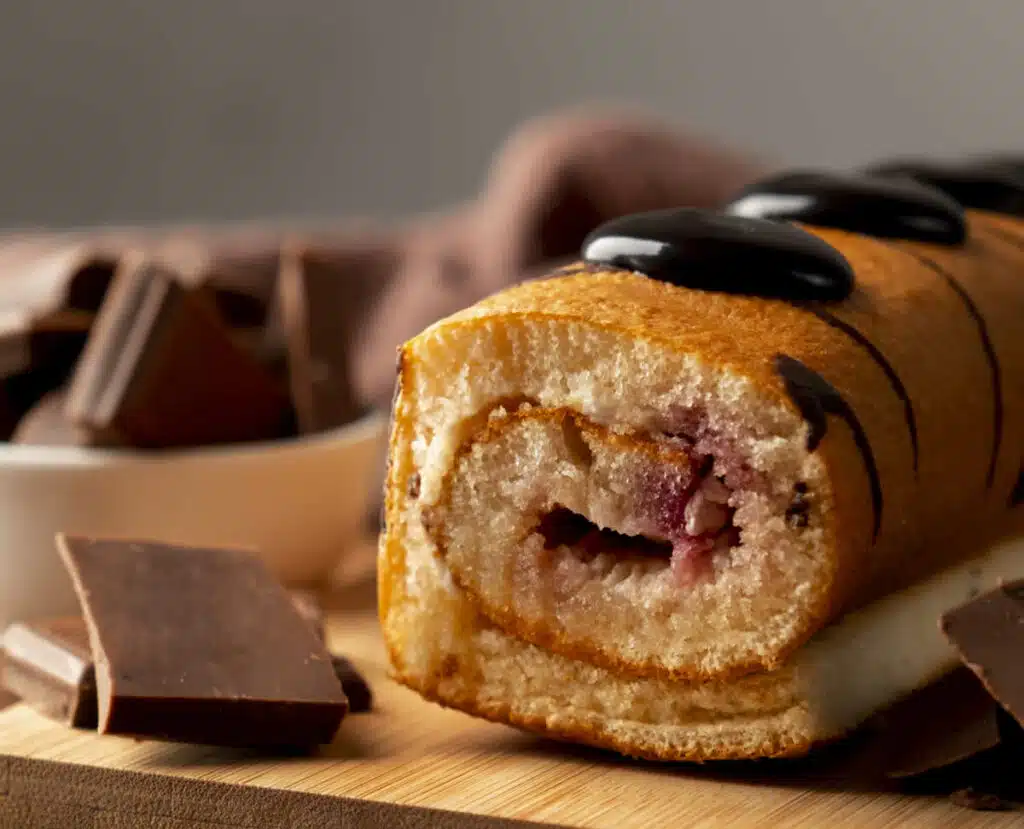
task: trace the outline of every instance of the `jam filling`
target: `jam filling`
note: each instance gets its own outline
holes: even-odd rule
[[[621,561],[663,560],[679,586],[688,586],[712,574],[714,557],[739,543],[739,532],[733,521],[734,508],[729,505],[730,491],[718,478],[709,475],[683,488],[673,485],[662,476],[654,475],[651,480],[661,482],[652,490],[642,494],[638,503],[642,526],[649,528],[644,534],[626,534],[595,524],[586,517],[559,505],[542,516],[536,530],[543,538],[545,549],[568,548],[575,559],[587,565],[601,554],[608,554]]]

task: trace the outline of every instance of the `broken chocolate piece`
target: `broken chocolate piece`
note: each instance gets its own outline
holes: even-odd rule
[[[1001,586],[943,615],[940,622],[941,630],[958,652],[965,665],[974,672],[991,695],[1019,724],[1024,725],[1024,580]]]
[[[331,741],[347,709],[347,701],[332,668],[329,654],[258,556],[239,550],[196,548],[140,541],[92,539],[59,535],[57,543],[83,607],[95,661],[100,731],[205,744],[236,746],[310,746]]]
[[[95,729],[97,721],[97,700],[92,655],[85,625],[81,617],[65,617],[13,624],[4,632],[1,643],[4,653],[2,678],[4,687],[44,715],[71,727]]]
[[[199,284],[207,286],[213,290],[217,306],[222,316],[230,326],[240,328],[255,328],[264,326],[268,321],[269,311],[275,294],[280,262],[279,250],[276,245],[233,251],[215,251],[206,267],[202,271],[199,278]]]
[[[87,626],[83,617],[74,616],[38,620],[10,625],[0,642],[0,685],[44,715],[73,727],[95,729],[97,724],[97,702],[94,666]],[[349,660],[332,656],[332,667],[344,690],[351,686],[355,698],[350,703],[350,711],[370,710],[370,690]],[[312,628],[320,641],[324,640],[324,612],[315,595],[308,591],[295,589],[287,591],[298,613]]]
[[[99,314],[69,387],[66,410],[73,422],[103,436],[114,435],[119,442],[142,448],[165,448],[277,438],[288,433],[291,409],[285,393],[264,368],[234,344],[206,292],[187,289],[166,269],[145,263],[135,263],[120,271]]]
[[[336,675],[348,699],[350,713],[360,713],[370,711],[372,707],[372,692],[366,680],[351,662],[345,657],[338,654],[332,654],[332,664]]]
[[[342,425],[356,418],[360,412],[351,375],[352,344],[367,290],[359,283],[372,276],[354,253],[352,260],[322,252],[288,248],[282,255],[277,301],[287,352],[289,375],[298,424],[302,432],[316,432]]]

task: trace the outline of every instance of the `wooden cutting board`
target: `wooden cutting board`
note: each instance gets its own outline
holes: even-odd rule
[[[348,717],[336,742],[316,757],[267,758],[240,751],[139,741],[66,730],[19,704],[0,713],[0,827],[160,827],[165,829],[244,827],[512,827],[526,821],[547,825],[583,827],[801,827],[902,827],[975,829],[1024,825],[1023,813],[983,813],[964,811],[943,799],[887,793],[848,782],[859,776],[833,773],[834,755],[799,762],[692,766],[632,762],[603,752],[558,744],[431,705],[386,679],[385,657],[368,591],[361,592],[362,609],[331,615],[331,646],[350,655],[369,680],[376,695],[375,712]]]

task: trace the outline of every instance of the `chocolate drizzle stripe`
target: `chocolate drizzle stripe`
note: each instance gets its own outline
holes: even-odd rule
[[[873,539],[877,538],[881,524],[883,500],[880,478],[872,449],[862,424],[853,409],[836,388],[818,373],[797,359],[785,354],[776,354],[774,360],[775,369],[783,381],[788,394],[809,426],[807,449],[814,452],[827,432],[827,415],[831,414],[842,418],[852,432],[854,442],[861,456],[869,482],[873,509]]]
[[[800,306],[831,326],[843,332],[864,348],[884,372],[894,392],[901,400],[912,449],[914,474],[918,471],[919,448],[916,418],[912,401],[898,373],[880,350],[863,334],[859,330],[835,316],[830,312],[819,306],[808,304],[801,304]]]
[[[909,254],[944,279],[951,289],[957,294],[976,326],[986,360],[989,366],[992,384],[993,412],[993,443],[986,482],[989,489],[993,485],[1002,438],[1003,400],[1001,370],[997,355],[990,337],[987,324],[978,307],[968,293],[953,275],[928,257],[901,245],[900,249]]]

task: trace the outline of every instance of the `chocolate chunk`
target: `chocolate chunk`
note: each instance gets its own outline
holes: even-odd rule
[[[684,208],[622,216],[600,226],[586,237],[581,253],[587,262],[635,271],[670,284],[695,289],[794,300],[843,300],[852,292],[855,277],[849,263],[835,248],[817,237],[789,223],[737,216]]]
[[[308,746],[331,741],[347,709],[347,702],[323,645],[257,555],[237,550],[203,549],[140,541],[91,539],[59,535],[57,543],[82,604],[95,660],[99,732],[229,746]]]
[[[165,248],[155,253],[157,260],[177,270],[174,265],[179,263],[184,274],[184,281],[191,287],[204,287],[208,289],[224,321],[233,328],[251,328],[265,326],[274,296],[280,263],[279,247],[274,239],[255,239],[234,243],[210,241],[190,251],[191,256],[176,256]]]
[[[911,179],[870,177],[822,172],[799,171],[773,175],[746,188],[726,209],[730,214],[755,218],[796,221],[886,238],[907,239],[954,246],[963,244],[967,234],[964,210],[958,203],[940,190]]]
[[[95,729],[97,724],[97,701],[93,657],[85,619],[79,616],[43,619],[10,625],[0,642],[0,675],[3,687],[46,716],[73,727]],[[369,710],[370,691],[365,682],[347,659],[332,656],[332,667],[344,690],[351,687],[355,698],[350,701],[350,711]],[[305,590],[289,590],[288,594],[300,616],[306,621],[320,640],[324,640],[324,612],[315,595]]]
[[[246,328],[262,327],[266,324],[275,294],[280,264],[280,254],[276,245],[249,250],[225,251],[215,253],[201,273],[198,282],[212,289],[218,309],[225,320],[231,327]]]
[[[32,445],[61,446],[78,446],[82,447],[101,446],[109,447],[114,445],[113,435],[103,435],[81,427],[72,422],[65,412],[65,394],[61,389],[46,395],[20,419],[10,438],[13,443]]]
[[[976,674],[990,694],[1019,724],[1024,725],[1024,579],[1009,584],[1005,584],[943,615],[940,622],[941,630],[958,652],[965,665]]]
[[[278,306],[286,346],[292,397],[300,431],[308,433],[332,428],[354,420],[359,412],[349,365],[354,323],[350,315],[357,293],[352,274],[347,271],[344,262],[334,260],[328,255],[304,250],[288,249],[283,254],[278,286]]]
[[[101,436],[114,436],[118,442],[142,448],[164,448],[276,438],[288,433],[291,410],[286,394],[263,367],[234,344],[205,291],[186,289],[167,269],[140,262],[120,271],[100,312],[69,387],[66,408],[71,421]]]
[[[146,246],[145,251],[152,260],[183,274],[186,283],[191,286],[204,286],[232,298],[225,303],[229,306],[235,298],[245,303],[250,311],[260,306],[266,311],[273,298],[279,265],[280,247],[284,233],[277,230],[218,230],[194,228],[175,232]]]
[[[72,727],[95,729],[97,721],[97,699],[92,654],[84,621],[78,616],[11,624],[3,634],[3,686],[44,715]]]
[[[336,675],[349,701],[349,710],[353,713],[369,712],[372,708],[372,692],[366,680],[347,658],[338,654],[332,654],[332,664]]]

